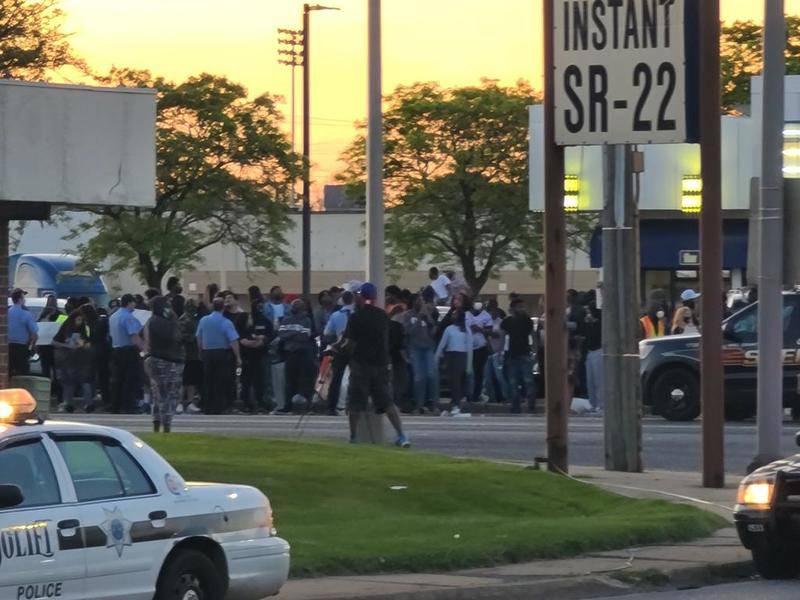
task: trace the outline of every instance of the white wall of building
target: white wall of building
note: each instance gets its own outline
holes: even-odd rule
[[[751,101],[751,116],[722,116],[722,200],[724,210],[748,210],[750,205],[750,180],[760,175],[762,98],[763,81],[760,76],[752,78]],[[645,172],[641,177],[640,209],[651,211],[680,211],[682,180],[684,176],[699,175],[701,171],[699,146],[687,144],[639,146],[645,156]],[[565,173],[579,176],[581,186],[579,204],[581,210],[601,210],[603,186],[602,171],[602,146],[566,147]],[[544,111],[542,105],[530,106],[530,208],[539,212],[544,209],[544,162],[543,149]],[[786,121],[800,123],[800,76],[787,76],[785,81]]]

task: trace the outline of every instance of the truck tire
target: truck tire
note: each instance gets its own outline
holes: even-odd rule
[[[670,367],[658,375],[651,388],[653,406],[661,416],[670,421],[691,421],[697,418],[701,411],[699,377],[689,369],[682,367]]]
[[[158,582],[155,600],[221,600],[225,595],[225,587],[222,578],[213,562],[203,553],[192,549],[180,550],[172,559],[170,559]]]
[[[757,572],[762,578],[770,580],[779,579],[794,579],[800,572],[800,561],[794,552],[789,548],[761,545],[752,549],[753,562]]]

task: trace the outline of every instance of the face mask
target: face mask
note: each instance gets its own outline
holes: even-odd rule
[[[660,311],[657,311],[656,315],[658,319],[663,319],[665,316],[665,312],[662,310],[658,310]]]
[[[483,304],[480,302],[476,302],[473,307],[475,312],[478,313],[482,311],[483,309]]]

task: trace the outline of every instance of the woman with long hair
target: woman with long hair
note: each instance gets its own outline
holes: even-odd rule
[[[441,416],[457,416],[461,414],[461,405],[467,390],[467,379],[472,367],[472,349],[473,344],[471,332],[466,323],[466,317],[464,308],[459,306],[453,314],[452,323],[444,331],[436,353],[437,361],[444,357],[446,362],[446,370],[451,393],[451,403],[449,413],[445,410]]]
[[[70,413],[74,412],[74,394],[76,386],[82,389],[85,411],[90,412],[94,411],[93,395],[94,368],[92,347],[85,317],[81,309],[76,309],[70,314],[53,339],[56,378],[61,387],[62,394],[59,409]]]
[[[145,369],[150,381],[152,401],[153,430],[157,433],[162,430],[168,434],[171,430],[173,416],[181,397],[182,378],[185,360],[183,340],[178,322],[173,313],[168,299],[163,296],[157,296],[151,301],[152,315],[144,328],[144,335],[147,357],[145,363]]]

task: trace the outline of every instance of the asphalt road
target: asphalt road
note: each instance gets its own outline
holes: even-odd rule
[[[765,581],[754,581],[750,582],[715,586],[693,590],[684,590],[624,596],[625,600],[795,600],[800,597],[800,581],[769,582]]]
[[[532,462],[533,457],[546,455],[546,424],[542,415],[512,417],[490,416],[475,416],[471,418],[405,417],[404,422],[414,448],[456,456]],[[346,417],[310,416],[297,428],[299,416],[197,416],[179,415],[175,419],[174,431],[283,438],[301,437],[344,440],[348,438]],[[646,468],[688,471],[697,471],[700,466],[701,444],[701,426],[699,421],[690,423],[669,423],[658,417],[646,417],[643,426],[644,464]],[[603,466],[603,419],[595,417],[575,417],[570,420],[570,463],[576,465]],[[755,423],[729,423],[725,430],[726,472],[742,473],[753,457],[756,440]],[[150,430],[149,416],[84,415],[65,415],[64,420],[76,420],[120,427],[138,432]],[[786,455],[800,452],[794,444],[794,433],[800,426],[786,422],[782,439],[782,448]]]

